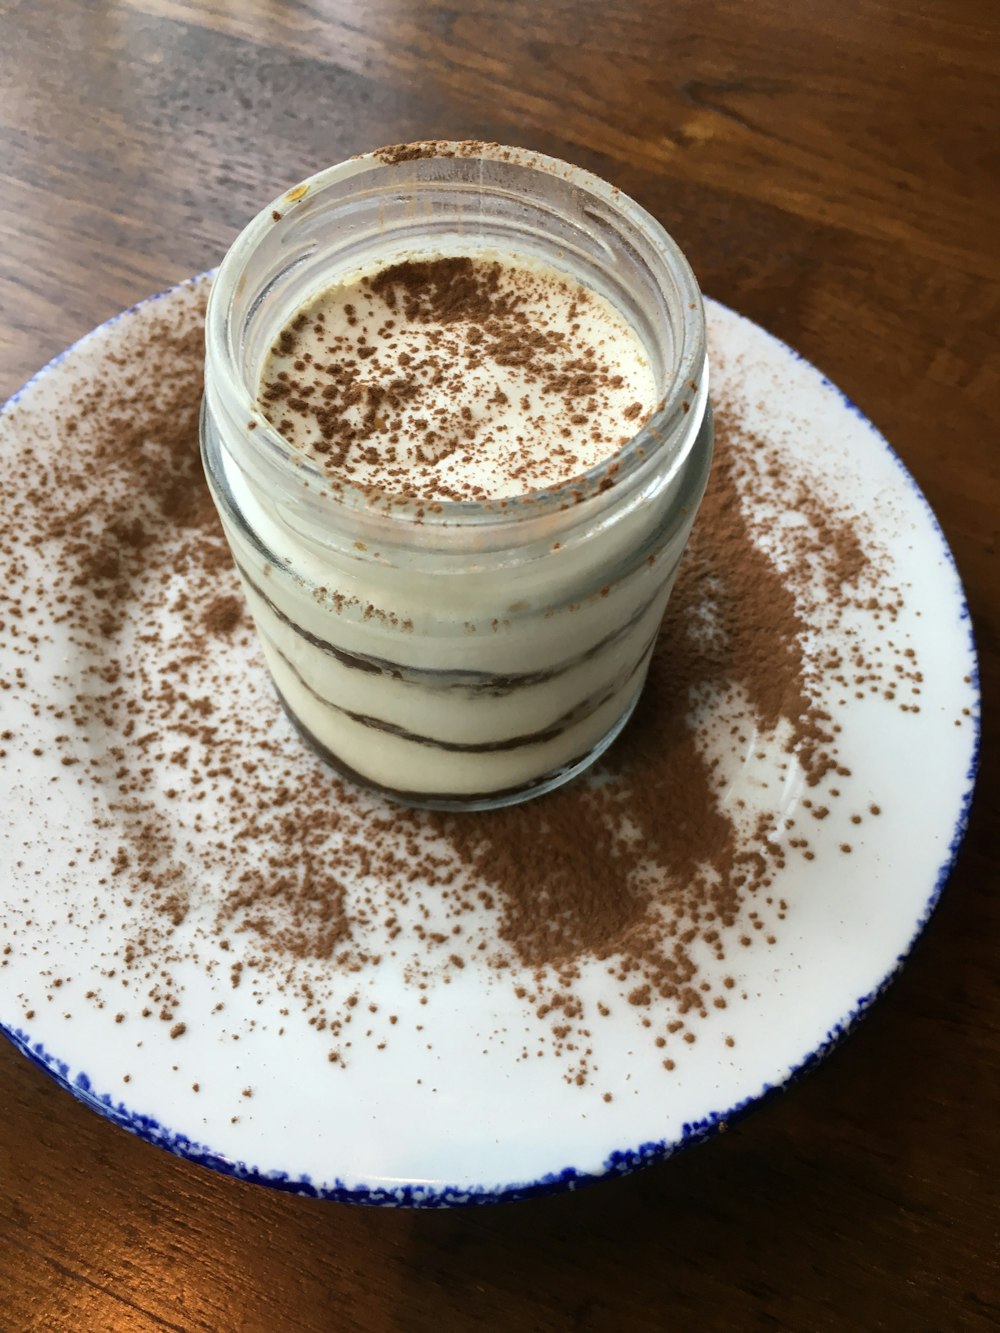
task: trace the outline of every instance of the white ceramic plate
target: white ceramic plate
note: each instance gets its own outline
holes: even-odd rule
[[[353,978],[328,967],[331,990],[357,988],[362,1004],[396,1017],[383,1043],[358,1041],[346,1066],[328,1061],[329,1034],[319,1033],[294,994],[265,978],[233,990],[229,970],[246,937],[223,948],[206,924],[226,891],[216,872],[199,868],[198,839],[227,840],[232,809],[212,794],[197,809],[157,796],[166,780],[158,770],[150,776],[148,801],[162,804],[158,838],[176,837],[197,908],[162,946],[184,1031],[139,1013],[157,987],[155,946],[140,977],[121,966],[123,942],[142,933],[142,889],[111,873],[123,833],[114,808],[90,782],[88,762],[67,763],[66,718],[89,658],[64,625],[47,622],[26,656],[30,612],[0,636],[2,763],[0,767],[0,1026],[13,1043],[85,1103],[151,1142],[232,1175],[305,1194],[372,1203],[436,1206],[522,1197],[629,1170],[698,1139],[823,1056],[893,978],[936,903],[963,833],[973,780],[978,730],[976,663],[963,593],[946,543],[920,491],[881,436],[814,368],[747,320],[709,302],[714,384],[751,428],[786,450],[790,477],[804,473],[857,513],[877,514],[880,544],[906,597],[892,629],[894,642],[911,646],[922,671],[919,715],[875,697],[853,700],[839,711],[841,760],[851,773],[828,819],[810,829],[815,860],[790,856],[772,891],[788,905],[773,942],[706,969],[735,973],[738,1001],[706,1018],[669,1077],[639,1018],[670,1021],[668,1000],[642,1011],[620,1004],[594,1033],[596,1074],[578,1087],[553,1059],[517,1058],[547,1032],[506,979],[474,964],[423,991],[406,981],[404,958]],[[165,316],[195,327],[204,277],[139,306],[87,336],[25,386],[0,418],[0,486],[6,502],[43,506],[44,495],[30,496],[30,451],[49,464],[66,444],[45,428],[83,383],[123,375],[149,321]],[[326,780],[279,713],[249,635],[243,635],[222,664],[230,690],[267,721],[274,743],[303,781]],[[777,769],[779,751],[755,738],[719,799],[790,814],[804,790]],[[7,535],[7,586],[32,602],[34,581],[44,577],[46,552],[18,546],[19,530]],[[165,611],[144,649],[154,676],[170,651],[171,620]],[[817,621],[808,650],[818,658],[832,646],[829,628]],[[880,631],[861,620],[852,632],[876,648]],[[878,802],[882,815],[855,826],[850,814]],[[72,448],[84,450],[100,423],[83,424]],[[127,741],[88,733],[90,751]],[[767,539],[781,561],[781,526]],[[223,568],[219,587],[236,589],[235,576]]]

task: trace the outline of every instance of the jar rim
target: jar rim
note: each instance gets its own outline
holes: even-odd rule
[[[206,313],[206,379],[228,404],[240,403],[252,448],[267,466],[285,471],[292,464],[298,478],[318,502],[333,501],[358,514],[387,513],[395,520],[430,526],[477,526],[539,518],[546,514],[568,509],[636,478],[667,441],[677,439],[691,447],[708,402],[705,318],[701,292],[688,260],[670,234],[651,214],[624,192],[587,170],[530,149],[470,140],[426,140],[374,149],[317,172],[272,200],[240,231],[215,274]],[[610,207],[643,234],[663,260],[677,286],[682,312],[671,383],[648,419],[626,443],[582,473],[551,486],[514,495],[473,500],[425,499],[331,475],[302,453],[263,415],[254,392],[246,403],[247,386],[237,364],[232,316],[249,261],[277,226],[287,226],[289,212],[326,189],[372,170],[411,170],[422,161],[453,158],[507,163],[561,179]],[[680,465],[687,450],[679,449],[673,465]]]

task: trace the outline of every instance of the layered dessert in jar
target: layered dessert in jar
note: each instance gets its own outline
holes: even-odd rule
[[[711,449],[703,311],[695,280],[672,240],[636,205],[587,173],[528,152],[489,145],[430,143],[374,153],[325,172],[278,200],[243,233],[219,270],[208,311],[203,447],[206,469],[278,693],[304,738],[346,775],[410,803],[459,808],[502,804],[547,790],[584,769],[620,731],[638,697],[667,598],[705,485]]]

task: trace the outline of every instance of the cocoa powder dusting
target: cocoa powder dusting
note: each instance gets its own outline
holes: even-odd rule
[[[507,259],[455,255],[401,261],[320,293],[281,329],[263,366],[257,407],[300,456],[323,470],[334,493],[347,484],[365,489],[370,502],[473,500],[481,503],[581,481],[589,468],[617,454],[649,418],[655,407],[655,386],[631,334],[608,302],[557,271]],[[622,359],[633,362],[622,374]],[[610,472],[601,485],[614,484]]]
[[[740,957],[745,948],[767,948],[793,906],[773,890],[789,857],[812,858],[811,828],[835,806],[844,776],[832,709],[860,695],[915,709],[921,674],[912,650],[891,637],[903,599],[867,519],[838,509],[800,476],[785,475],[781,449],[749,434],[731,405],[718,403],[715,470],[632,723],[590,776],[537,801],[489,813],[446,815],[393,808],[331,775],[289,730],[270,688],[202,473],[197,438],[205,284],[129,325],[131,342],[104,354],[105,375],[82,379],[58,410],[30,422],[38,441],[8,461],[9,522],[3,539],[0,615],[24,668],[3,689],[30,690],[42,636],[65,646],[66,666],[37,695],[35,714],[57,718],[65,780],[90,792],[92,819],[76,850],[96,922],[112,900],[119,923],[105,952],[104,983],[79,1002],[103,1005],[114,994],[115,1022],[163,1022],[176,1039],[200,1021],[174,973],[193,959],[219,982],[217,1012],[275,992],[285,996],[283,1035],[299,1020],[324,1035],[324,1069],[348,1066],[356,1043],[392,1044],[405,1026],[369,1002],[374,978],[385,966],[424,998],[454,979],[484,968],[519,1000],[539,1035],[509,1058],[555,1057],[560,1075],[581,1086],[594,1083],[597,1029],[623,1005],[662,1055],[664,1078],[682,1061],[705,1016],[741,1002]],[[774,792],[754,807],[726,795],[733,773],[759,762],[771,772],[800,773],[804,799],[792,820]],[[858,647],[847,623],[860,614],[884,629],[879,655]],[[10,728],[3,733],[6,762],[40,765]],[[847,630],[819,652],[806,650],[809,630],[844,624]],[[460,307],[469,294],[449,279],[441,299]],[[229,1033],[235,1040],[257,1022],[244,1007]],[[6,915],[3,934],[16,949],[21,917]],[[390,279],[405,302],[410,273]],[[428,274],[421,274],[412,299],[427,299]]]
[[[373,151],[372,155],[385,165],[397,165],[406,162],[427,159],[461,157],[475,158],[499,148],[498,143],[473,140],[454,141],[456,142],[428,140],[401,144],[387,145]]]

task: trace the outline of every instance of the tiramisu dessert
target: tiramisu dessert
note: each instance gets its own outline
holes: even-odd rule
[[[347,775],[408,802],[449,807],[501,804],[551,787],[589,764],[623,726],[641,690],[654,640],[707,475],[710,439],[702,348],[699,376],[678,384],[676,367],[623,310],[614,285],[582,281],[578,264],[535,243],[518,250],[515,237],[455,227],[424,245],[393,243],[330,265],[264,338],[254,338],[253,394],[239,447],[213,448],[211,419],[206,426],[206,465],[276,687],[293,722],[319,753]],[[411,172],[424,158],[371,164]],[[293,219],[275,208],[271,223],[277,234]],[[530,159],[537,175],[547,160]]]

